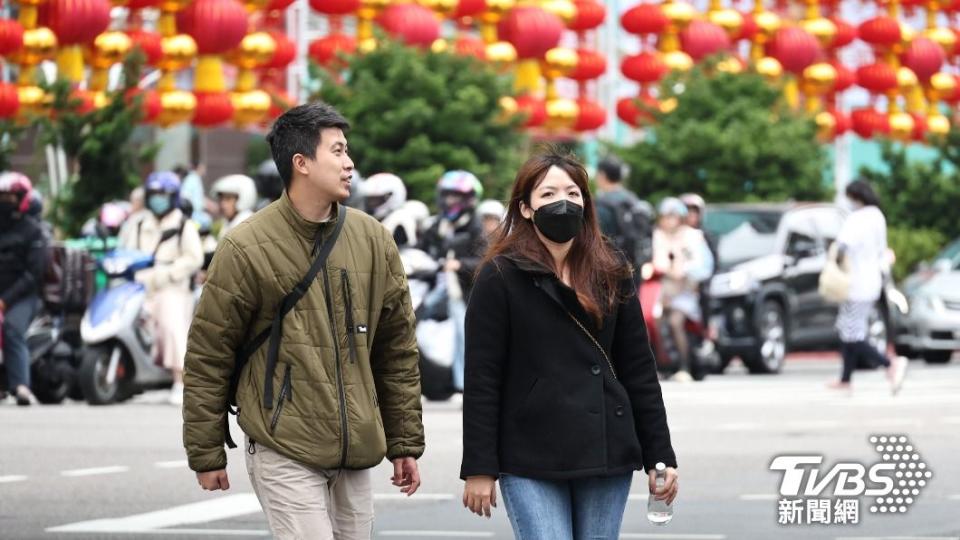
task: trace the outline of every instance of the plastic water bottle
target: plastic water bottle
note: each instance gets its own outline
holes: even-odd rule
[[[668,504],[665,500],[656,499],[654,494],[650,494],[648,501],[648,520],[655,525],[664,525],[671,521],[673,514],[672,504]],[[656,489],[662,487],[666,481],[666,467],[664,463],[658,462],[655,467],[656,473]]]

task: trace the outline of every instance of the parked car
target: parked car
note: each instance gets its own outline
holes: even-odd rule
[[[931,264],[926,264],[904,281],[901,287],[908,299],[909,309],[898,322],[895,343],[899,354],[922,357],[929,363],[946,363],[950,361],[954,352],[960,348],[960,238],[941,251]]]
[[[834,327],[838,306],[827,302],[818,292],[819,275],[825,264],[827,249],[838,235],[845,216],[844,211],[830,203],[785,203],[779,204],[708,205],[703,226],[718,238],[717,272],[709,284],[711,326],[716,335],[722,371],[734,357],[739,357],[751,373],[778,373],[783,367],[788,351],[835,348],[840,341]],[[888,314],[888,305],[906,311],[906,300],[890,283],[870,318],[869,340],[882,350],[886,348],[890,321],[895,319]]]

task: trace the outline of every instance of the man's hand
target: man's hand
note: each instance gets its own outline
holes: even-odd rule
[[[444,270],[450,272],[457,272],[463,267],[460,261],[456,259],[450,259],[446,261],[444,266]]]
[[[671,467],[667,467],[665,473],[666,478],[663,486],[658,489],[656,487],[656,471],[652,469],[649,472],[649,492],[659,500],[665,500],[668,505],[672,504],[677,495],[679,487],[678,484],[678,475],[675,468]]]
[[[467,478],[465,485],[463,499],[463,505],[476,515],[489,518],[491,515],[491,507],[497,508],[496,491],[496,479],[491,476],[472,476]]]
[[[221,469],[212,471],[197,473],[198,484],[206,491],[228,490],[230,486],[227,473],[225,469]]]
[[[391,478],[393,485],[401,488],[400,491],[408,496],[412,496],[418,489],[421,483],[420,476],[416,459],[411,457],[393,459],[394,469],[394,474]]]

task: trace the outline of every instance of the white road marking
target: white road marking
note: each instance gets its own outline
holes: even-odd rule
[[[952,424],[960,424],[960,417],[943,417],[945,418],[941,418],[941,421],[945,423]]]
[[[724,540],[728,537],[722,534],[668,534],[646,533],[621,533],[620,539],[640,539],[663,540]]]
[[[755,431],[764,428],[761,424],[754,422],[739,422],[737,423],[727,423],[718,425],[716,429],[722,431]]]
[[[180,528],[174,528],[170,529],[155,529],[151,530],[135,531],[138,535],[150,534],[161,535],[189,535],[190,537],[203,536],[229,536],[252,537],[269,537],[271,533],[267,530],[245,529],[202,529]]]
[[[409,497],[405,494],[401,493],[374,493],[374,500],[398,500],[415,502],[418,501],[439,501],[454,500],[456,496],[452,494],[434,493],[417,493]]]
[[[187,468],[189,463],[185,460],[179,460],[177,461],[171,461],[157,462],[153,465],[157,468],[166,469],[172,469]]]
[[[103,467],[80,469],[62,471],[60,475],[68,477],[78,477],[120,473],[129,471],[129,467],[125,466],[108,466]]]
[[[222,497],[197,503],[189,504],[146,513],[117,518],[108,518],[74,523],[46,529],[47,532],[121,533],[152,532],[157,529],[181,525],[205,523],[243,515],[261,512],[261,506],[255,495],[250,493]]]
[[[28,477],[23,475],[8,475],[6,476],[0,476],[0,484],[5,483],[11,483],[24,481],[28,479]]]
[[[957,537],[945,537],[913,536],[878,536],[876,537],[836,537],[836,540],[957,540]]]
[[[778,495],[774,494],[743,494],[739,496],[739,500],[748,501],[774,501],[779,499]]]
[[[960,494],[956,494],[954,495],[950,495],[949,498],[951,500],[960,500]]]
[[[417,538],[430,537],[445,537],[468,538],[489,538],[494,536],[494,533],[490,532],[445,531],[438,530],[389,530],[378,533],[378,536],[391,537],[413,537]]]

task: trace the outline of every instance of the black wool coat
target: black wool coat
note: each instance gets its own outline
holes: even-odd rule
[[[600,329],[579,303],[573,290],[562,283],[551,271],[527,259],[499,257],[480,269],[467,309],[465,387],[463,405],[463,455],[461,476],[512,474],[541,479],[570,479],[621,474],[635,470],[651,470],[658,461],[676,467],[656,366],[636,291],[629,277],[621,283],[623,300],[614,312],[605,316]],[[569,315],[576,317],[608,354],[616,375],[600,351]]]

